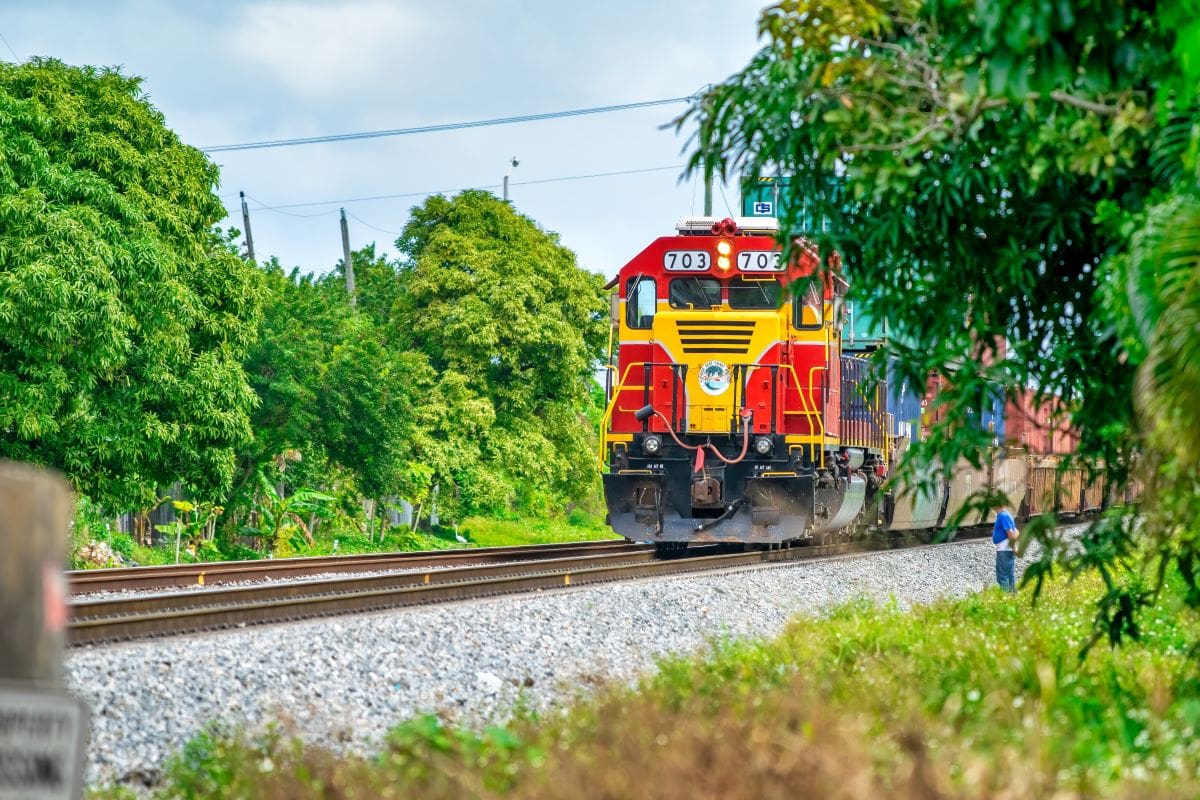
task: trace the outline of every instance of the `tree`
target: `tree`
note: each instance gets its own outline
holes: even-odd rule
[[[241,364],[256,327],[260,296],[256,271],[238,258],[213,228],[226,214],[214,192],[219,169],[199,151],[183,144],[146,99],[138,80],[109,69],[79,68],[37,59],[22,65],[0,65],[0,455],[63,469],[78,489],[113,509],[147,504],[157,486],[181,479],[206,494],[220,491],[233,477],[235,448],[250,437],[249,414],[254,402]]]
[[[259,402],[253,414],[254,440],[241,452],[239,488],[257,489],[256,475],[270,470],[287,453],[287,483],[297,486],[325,484],[331,465],[347,470],[360,490],[371,498],[422,488],[410,486],[408,463],[413,457],[417,409],[429,391],[433,378],[423,356],[386,347],[380,327],[366,314],[350,306],[337,275],[320,278],[300,275],[297,269],[288,275],[273,258],[263,269],[268,298],[257,340],[247,356],[246,369]]]
[[[433,467],[445,502],[464,511],[554,510],[585,495],[596,486],[592,437],[584,412],[588,402],[588,386],[605,341],[605,300],[600,276],[578,268],[574,254],[511,207],[486,192],[469,191],[452,198],[435,196],[416,209],[397,244],[401,254],[397,275],[400,289],[390,313],[390,343],[424,352],[437,375],[432,404],[425,409],[422,461]]]
[[[1200,226],[1195,204],[1200,8],[1194,0],[1155,4],[928,1],[789,0],[764,10],[759,29],[768,42],[745,69],[708,93],[679,121],[698,125],[692,168],[793,175],[783,230],[799,230],[804,215],[830,219],[830,230],[813,232],[823,249],[839,251],[853,280],[852,299],[874,318],[888,318],[896,334],[890,345],[902,378],[922,384],[927,371],[954,378],[942,400],[949,420],[962,419],[991,384],[1034,387],[1043,398],[1062,402],[1082,436],[1079,458],[1123,486],[1139,451],[1151,489],[1177,510],[1155,527],[1153,587],[1178,567],[1199,605],[1195,448],[1186,462],[1167,432],[1199,422],[1194,324],[1199,306]],[[1064,557],[1072,570],[1098,568],[1108,584],[1097,631],[1116,639],[1137,632],[1134,609],[1150,600],[1138,573],[1121,577],[1122,565],[1138,543],[1131,515],[1113,512],[1088,530],[1082,549]],[[911,454],[909,475],[937,461],[948,467],[964,457],[977,462],[987,433],[945,424]],[[1052,570],[1053,547],[1032,574],[1041,579]],[[1007,359],[994,359],[999,339],[1008,340]],[[1054,545],[1047,525],[1037,535]],[[1140,375],[1143,402],[1134,405]]]

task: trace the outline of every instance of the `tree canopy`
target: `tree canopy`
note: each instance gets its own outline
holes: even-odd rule
[[[909,474],[936,461],[948,467],[964,456],[976,462],[989,434],[949,422],[964,418],[990,385],[1027,386],[1062,405],[1081,434],[1080,459],[1123,485],[1136,464],[1161,509],[1175,509],[1153,526],[1155,570],[1119,575],[1136,539],[1129,515],[1115,511],[1093,527],[1067,561],[1076,569],[1097,567],[1110,588],[1101,610],[1101,631],[1115,638],[1137,631],[1134,609],[1178,567],[1198,604],[1197,435],[1200,425],[1195,326],[1200,307],[1200,218],[1196,206],[1198,122],[1195,103],[1200,47],[1200,4],[1190,0],[1167,3],[1032,3],[1022,0],[976,3],[963,0],[788,0],[765,9],[759,27],[766,44],[746,68],[703,96],[679,123],[698,126],[692,168],[708,163],[721,173],[792,174],[783,231],[798,231],[803,217],[830,220],[829,229],[813,232],[823,248],[840,252],[852,279],[851,297],[874,318],[888,318],[895,334],[887,350],[899,359],[900,377],[921,385],[929,371],[953,377],[943,398],[947,422],[910,455]],[[1033,575],[1046,575],[1060,549],[1052,546]],[[1008,341],[1007,358],[992,358],[999,340]]]
[[[246,370],[259,402],[252,415],[253,440],[241,451],[239,487],[257,488],[256,473],[282,464],[294,486],[327,485],[330,466],[337,466],[353,477],[357,488],[372,499],[421,489],[406,478],[409,461],[413,461],[418,412],[430,388],[432,377],[423,354],[388,347],[382,330],[371,317],[352,308],[336,273],[320,278],[301,275],[297,269],[287,275],[274,259],[263,267],[268,300],[260,328],[246,360]]]
[[[513,508],[534,511],[562,508],[596,485],[590,424],[583,413],[591,401],[589,387],[605,341],[605,299],[600,276],[577,267],[574,254],[530,220],[487,192],[469,191],[452,198],[435,195],[414,211],[397,244],[401,254],[396,276],[399,284],[389,315],[393,345],[425,353],[437,377],[424,428],[424,460],[464,510],[495,511]]]
[[[270,299],[246,368],[261,402],[253,417],[255,440],[244,452],[245,479],[291,450],[302,460],[286,465],[288,484],[319,485],[330,467],[342,469],[368,498],[398,494],[415,502],[427,501],[437,485],[439,508],[448,519],[473,514],[539,513],[557,511],[587,498],[596,488],[593,429],[593,372],[605,340],[603,279],[578,267],[573,254],[529,220],[487,192],[467,192],[452,198],[435,195],[415,210],[399,241],[399,260],[389,261],[371,245],[353,253],[357,306],[351,307],[343,285],[344,264],[322,279],[285,274],[275,263],[265,267]]]
[[[209,493],[228,485],[233,475],[235,448],[251,437],[249,414],[254,401],[241,364],[256,331],[260,298],[258,275],[213,231],[226,212],[214,193],[219,171],[200,151],[182,144],[143,95],[139,80],[105,69],[71,67],[54,60],[34,60],[19,66],[0,62],[0,456],[55,466],[66,472],[79,489],[113,508],[147,502],[157,485],[181,479]]]

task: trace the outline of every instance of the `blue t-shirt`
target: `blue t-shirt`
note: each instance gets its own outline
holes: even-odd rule
[[[1006,551],[1011,550],[1011,544],[1008,537],[1008,532],[1016,529],[1014,519],[1007,510],[1003,510],[998,513],[994,524],[992,540],[995,546],[997,551]]]

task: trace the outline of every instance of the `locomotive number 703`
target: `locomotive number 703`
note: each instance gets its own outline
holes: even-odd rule
[[[664,252],[663,264],[665,271],[688,272],[708,271],[711,264],[711,256],[707,251],[697,250],[690,250],[676,251]]]
[[[762,271],[766,272],[783,271],[783,266],[781,262],[781,253],[777,251],[758,250],[752,251],[738,252],[738,268],[743,271]]]

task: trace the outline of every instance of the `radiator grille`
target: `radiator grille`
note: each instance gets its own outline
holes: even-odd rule
[[[756,328],[756,322],[747,320],[677,320],[676,327],[684,354],[732,354],[746,356]]]

